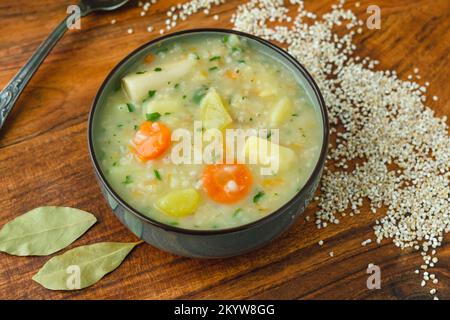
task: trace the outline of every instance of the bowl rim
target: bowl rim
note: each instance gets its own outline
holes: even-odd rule
[[[329,136],[329,120],[326,105],[323,97],[317,84],[305,67],[286,51],[278,46],[262,38],[243,32],[231,29],[217,28],[195,28],[180,31],[158,37],[140,46],[124,57],[108,74],[98,90],[91,106],[88,119],[88,144],[89,154],[96,174],[101,184],[114,199],[119,204],[138,218],[148,223],[165,231],[188,235],[207,236],[229,234],[247,230],[255,227],[277,217],[282,214],[300,198],[302,198],[320,173],[325,162],[328,150]],[[93,134],[93,124],[95,112],[100,98],[107,84],[111,78],[120,68],[126,62],[131,58],[146,48],[157,44],[165,40],[182,35],[198,34],[201,33],[214,33],[233,34],[256,41],[281,55],[293,65],[293,69],[301,74],[311,87],[317,99],[321,113],[323,138],[320,155],[314,168],[305,184],[292,198],[279,208],[261,219],[242,225],[235,227],[223,229],[204,229],[198,230],[181,228],[163,223],[144,215],[130,205],[120,197],[108,182],[101,170],[94,151]]]

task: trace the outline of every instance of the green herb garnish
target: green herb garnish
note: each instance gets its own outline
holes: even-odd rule
[[[158,112],[153,112],[155,113],[146,114],[146,120],[150,121],[154,121],[158,120],[161,116],[162,115]]]
[[[241,211],[242,213],[242,208],[239,208],[235,210],[233,214],[233,217],[236,217]]]
[[[238,64],[239,63],[245,64],[247,62],[244,60],[238,60]]]
[[[253,201],[254,203],[258,203],[260,200],[265,194],[265,193],[261,191],[259,192],[253,197]]]
[[[151,98],[153,98],[155,95],[157,91],[155,90],[150,90],[148,93],[148,97]]]
[[[157,171],[155,168],[154,173],[156,179],[161,181],[162,179],[160,174],[158,170]]]
[[[130,103],[127,103],[127,107],[129,112],[133,112],[135,109],[134,105]]]
[[[194,94],[192,99],[194,103],[199,104],[203,98],[207,93],[208,87],[204,86],[203,87],[197,90]]]
[[[125,184],[129,184],[133,182],[131,175],[130,177],[128,174],[125,178],[126,179],[122,182]]]
[[[209,68],[209,71],[214,71],[218,69],[218,67],[217,66]]]
[[[147,72],[145,71],[140,71],[136,72],[136,74],[144,74]]]
[[[178,82],[177,84],[175,84],[174,88],[177,89],[181,86],[180,85]]]
[[[208,60],[210,61],[214,61],[222,59],[221,58],[221,56],[213,56],[213,57]]]
[[[223,44],[224,43],[227,43],[229,40],[230,35],[229,37],[229,35],[225,35],[222,39]]]
[[[166,53],[169,49],[166,47],[165,47],[158,49],[156,52],[156,54]]]
[[[155,72],[159,72],[162,71],[162,68],[158,67],[154,69]]]

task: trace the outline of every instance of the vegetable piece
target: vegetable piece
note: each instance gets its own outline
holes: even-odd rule
[[[186,58],[186,59],[155,68],[153,71],[149,71],[143,74],[132,74],[125,76],[122,80],[122,86],[125,92],[133,102],[140,102],[148,96],[149,90],[158,90],[166,86],[168,82],[174,82],[183,77],[191,71],[192,71],[197,62],[194,58]]]
[[[133,139],[131,146],[135,153],[141,160],[146,161],[158,158],[160,156],[169,148],[170,144],[171,135],[170,131],[163,123],[157,122],[146,121],[142,123],[139,129],[136,133]]]
[[[294,107],[292,101],[288,98],[282,98],[275,106],[272,111],[270,115],[270,126],[273,128],[279,128],[294,112]]]
[[[235,203],[245,198],[250,192],[253,182],[253,178],[251,173],[247,166],[243,164],[212,164],[205,167],[203,174],[203,187],[208,196],[213,200],[220,203],[227,204]]]
[[[150,64],[155,60],[155,56],[154,55],[150,53],[150,54],[147,55],[144,59],[144,63],[146,64]]]
[[[22,215],[7,223],[0,231],[0,251],[19,256],[45,256],[56,252],[64,248],[69,245],[83,234],[97,221],[94,215],[84,211],[67,207],[61,207],[48,206],[36,208]]]
[[[88,287],[99,281],[103,276],[117,268],[134,247],[143,242],[128,243],[106,242],[83,246],[78,247],[70,250],[61,255],[52,258],[45,264],[33,278],[33,280],[50,290],[75,290]]]
[[[166,214],[175,217],[182,217],[190,215],[194,213],[197,208],[200,201],[200,194],[196,190],[192,188],[185,189],[172,191],[161,198],[155,203],[155,207]]]
[[[203,99],[200,106],[201,110],[201,119],[206,130],[207,129],[214,128],[219,129],[223,129],[232,123],[232,119],[225,107],[220,96],[214,88],[210,88],[207,94]]]
[[[241,46],[241,42],[239,37],[238,36],[233,34],[234,35],[230,35],[227,40],[226,43],[230,48],[235,49],[239,48]]]
[[[225,73],[225,75],[229,78],[233,80],[237,79],[238,75],[238,73],[232,70],[228,69]]]
[[[297,162],[297,157],[295,153],[292,149],[279,145],[265,139],[256,136],[252,136],[247,139],[244,147],[244,151],[247,159],[254,159],[258,165],[266,167],[270,167],[274,165],[278,158],[278,172],[283,172],[294,166]]]

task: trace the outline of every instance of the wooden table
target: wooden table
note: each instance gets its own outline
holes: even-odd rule
[[[423,262],[418,252],[402,251],[388,241],[361,247],[361,241],[373,236],[374,215],[362,214],[354,218],[343,219],[339,225],[317,231],[313,221],[307,222],[301,219],[284,235],[263,249],[236,258],[206,261],[183,258],[166,253],[144,244],[134,250],[121,267],[90,288],[73,292],[52,292],[41,287],[30,279],[49,257],[15,257],[0,253],[0,299],[127,299],[220,298],[243,299],[249,298],[302,299],[399,299],[430,298],[429,288],[420,288],[421,278],[413,272]],[[135,241],[135,237],[114,216],[105,201],[96,182],[87,149],[86,127],[88,114],[93,97],[109,70],[134,48],[158,36],[166,18],[165,12],[176,0],[163,0],[156,5],[142,18],[136,2],[117,12],[93,15],[83,19],[81,31],[69,31],[54,49],[29,84],[0,135],[0,226],[17,216],[39,205],[57,205],[72,206],[95,213],[99,221],[91,230],[71,247],[102,241]],[[429,102],[438,115],[450,115],[448,81],[450,69],[450,2],[446,0],[376,0],[382,12],[382,30],[366,30],[357,39],[360,56],[368,55],[381,61],[380,68],[395,69],[404,80],[418,66],[423,80],[431,83],[429,93],[440,97],[439,102]],[[38,45],[61,20],[72,1],[44,0],[39,1],[3,0],[0,5],[0,87],[4,86],[29,57]],[[241,1],[235,0],[216,8],[211,12],[220,14],[220,21],[200,14],[178,25],[176,29],[211,26],[230,27],[229,17]],[[439,250],[440,261],[434,269],[439,279],[438,294],[441,298],[450,298],[450,246],[448,242]],[[366,284],[368,263],[378,264],[381,268],[382,284],[381,290],[368,290]],[[318,13],[327,12],[334,1],[307,1],[307,8]],[[348,5],[363,17],[367,17],[365,10],[374,1],[362,1],[358,9],[351,0]],[[156,30],[149,34],[146,29],[151,23]],[[126,32],[131,26],[135,32],[131,35]],[[325,243],[321,248],[317,243],[321,238]],[[310,208],[306,214],[312,215],[315,208]],[[334,250],[334,258],[328,255]],[[117,24],[109,23],[116,18]]]

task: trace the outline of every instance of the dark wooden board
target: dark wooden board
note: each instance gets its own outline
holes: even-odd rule
[[[400,250],[387,241],[362,247],[361,242],[373,235],[372,227],[377,216],[362,213],[358,217],[343,219],[339,225],[317,230],[313,222],[298,221],[295,226],[267,247],[236,258],[206,261],[177,257],[143,244],[133,251],[121,267],[90,288],[73,292],[54,292],[44,289],[30,279],[46,261],[48,257],[15,257],[0,253],[0,299],[125,299],[220,298],[243,299],[253,298],[320,299],[397,299],[430,298],[429,288],[420,288],[420,277],[412,271],[423,262],[418,252]],[[109,70],[130,51],[159,35],[158,31],[164,24],[166,10],[178,1],[164,0],[153,7],[145,17],[141,17],[135,2],[116,12],[93,15],[82,19],[82,30],[68,32],[54,49],[29,84],[0,135],[0,226],[17,216],[39,205],[60,205],[77,207],[94,213],[99,221],[91,230],[71,247],[101,241],[136,241],[135,237],[115,218],[102,196],[96,182],[87,149],[86,127],[88,114],[93,97]],[[379,60],[381,69],[395,69],[404,80],[418,66],[423,80],[431,83],[429,93],[440,97],[438,102],[429,102],[438,115],[450,115],[450,94],[448,82],[450,67],[450,2],[446,0],[395,1],[378,0],[382,15],[382,30],[365,30],[357,39],[358,55],[368,55]],[[70,1],[44,0],[39,1],[3,0],[0,4],[0,87],[4,86],[63,17]],[[240,1],[234,0],[211,11],[220,14],[219,22],[200,14],[178,25],[175,30],[204,26],[230,27],[229,18]],[[450,298],[450,247],[447,240],[439,252],[440,261],[434,270],[440,281],[437,287],[440,298]],[[380,265],[382,272],[382,289],[369,291],[366,286],[368,263]],[[307,8],[318,13],[325,13],[334,1],[306,1]],[[365,10],[372,1],[362,1],[359,9],[350,0],[348,5],[363,17],[367,17]],[[156,26],[153,34],[146,31],[147,25]],[[310,207],[305,214],[313,215],[315,208]],[[317,243],[321,238],[326,242],[321,248]],[[135,29],[132,35],[126,34],[129,27]],[[336,255],[332,258],[328,254],[331,250]],[[112,26],[111,19],[118,22]]]

